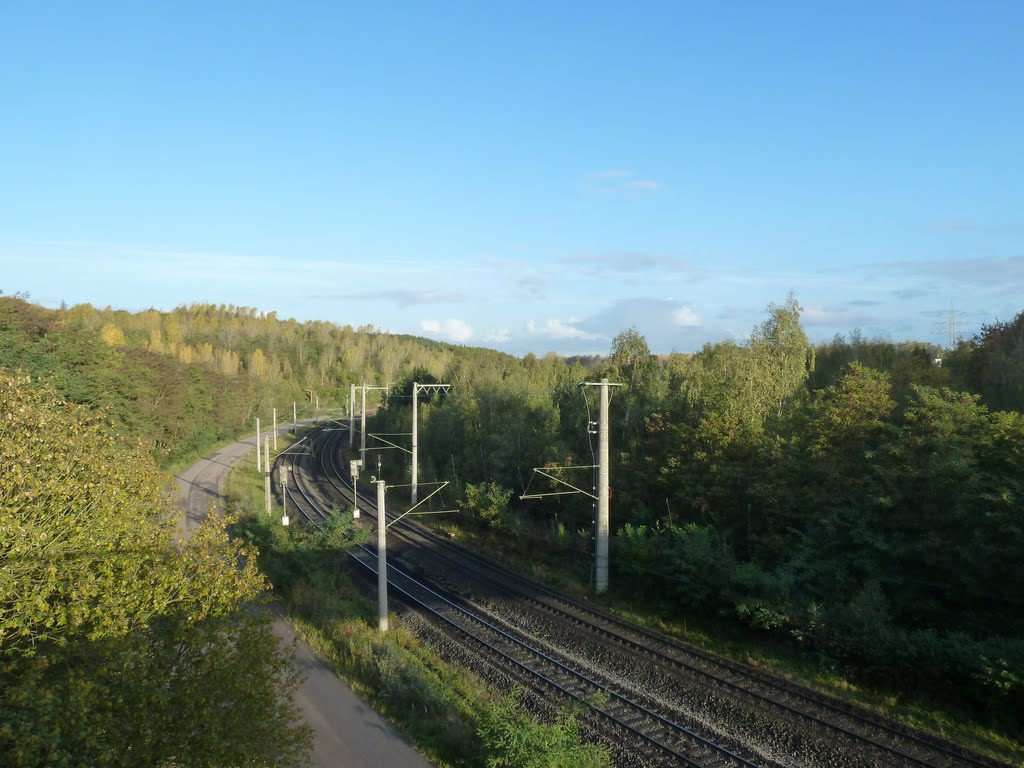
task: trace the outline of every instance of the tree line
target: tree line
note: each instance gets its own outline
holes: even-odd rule
[[[250,431],[257,416],[269,418],[272,408],[278,408],[281,416],[296,402],[308,417],[315,402],[326,408],[348,407],[350,384],[396,381],[404,371],[417,367],[441,373],[455,354],[450,347],[427,340],[381,333],[371,327],[355,328],[320,321],[302,323],[245,307],[196,304],[166,312],[151,310],[133,313],[83,304],[51,311],[20,298],[0,296],[0,367],[24,372],[45,381],[69,401],[105,410],[111,420],[143,442],[162,464],[171,465],[201,454],[218,441]]]

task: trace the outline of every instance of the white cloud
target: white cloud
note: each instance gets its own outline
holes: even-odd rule
[[[573,320],[568,323],[555,319],[548,319],[542,326],[532,320],[527,322],[525,328],[527,335],[553,339],[567,339],[594,340],[602,338],[600,335],[587,332],[572,325]]]
[[[652,180],[634,180],[624,183],[623,187],[627,190],[637,192],[658,192],[665,189],[665,185],[660,182]]]
[[[222,292],[220,298],[237,295],[239,284],[253,290],[268,286],[315,286],[342,280],[361,279],[362,274],[373,274],[377,267],[359,262],[256,256],[199,249],[195,250],[140,244],[97,241],[77,241],[35,240],[31,241],[0,242],[0,264],[10,260],[37,269],[49,264],[48,277],[62,278],[76,289],[71,294],[78,294],[83,286],[100,285],[96,294],[82,298],[93,303],[109,303],[116,293],[134,297],[125,307],[139,309],[150,306],[170,307],[196,300],[194,281],[189,276],[202,271],[204,285]],[[239,298],[232,303],[263,304],[262,300]]]
[[[349,300],[385,300],[392,301],[401,308],[430,303],[460,303],[466,301],[466,296],[458,292],[427,289],[395,289],[391,290],[366,292],[324,294],[310,295],[310,299]]]
[[[977,232],[981,229],[976,223],[967,220],[953,219],[939,219],[930,223],[930,228],[935,230],[946,231]]]
[[[937,287],[929,288],[905,288],[892,291],[893,295],[900,299],[909,300],[935,295],[938,291]]]
[[[1024,283],[1024,254],[1008,257],[986,256],[951,258],[937,258],[914,261],[909,260],[878,262],[871,266],[902,273],[922,276],[930,280],[941,279],[955,280],[960,283],[991,289],[1000,289],[1009,284],[1013,284],[1019,289]]]
[[[654,253],[639,251],[609,251],[607,252],[586,252],[558,255],[557,259],[563,263],[579,266],[587,275],[600,276],[610,273],[633,273],[657,271],[687,275],[692,280],[704,279],[698,267],[684,260],[675,257]]]
[[[702,320],[693,310],[686,306],[682,306],[672,312],[672,317],[676,324],[683,327],[698,327],[702,325]]]
[[[588,188],[597,191],[605,192],[620,191],[645,193],[662,192],[666,187],[664,183],[651,179],[635,178],[636,174],[632,170],[620,169],[609,169],[600,171],[589,172],[584,175]]]
[[[808,305],[803,308],[800,317],[801,323],[806,326],[823,327],[855,327],[868,322],[870,318],[862,311],[858,311],[848,307],[834,306]]]
[[[502,329],[491,330],[481,335],[480,340],[483,343],[491,343],[500,344],[505,343],[511,340],[511,334],[508,328],[500,328]]]
[[[580,328],[599,335],[603,338],[610,339],[626,328],[635,328],[646,340],[653,352],[666,353],[672,350],[698,350],[705,342],[717,340],[728,336],[718,323],[707,324],[691,304],[675,299],[664,299],[648,297],[635,297],[614,302],[593,315],[579,322]]]
[[[543,277],[536,275],[528,275],[515,280],[521,295],[531,298],[543,298],[546,281]]]
[[[633,171],[622,169],[610,169],[600,171],[590,172],[586,174],[586,178],[599,179],[617,179],[629,177],[633,175]]]
[[[474,331],[472,327],[462,320],[456,319],[448,319],[443,322],[432,320],[421,320],[420,329],[425,333],[441,337],[457,343],[463,343],[472,339]]]
[[[520,259],[500,258],[492,256],[486,256],[479,260],[489,280],[499,282],[502,292],[509,288],[513,294],[526,299],[535,300],[545,298],[545,289],[548,282],[547,278],[535,271],[533,265],[528,261]]]

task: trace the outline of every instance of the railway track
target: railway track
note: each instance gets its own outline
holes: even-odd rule
[[[388,570],[389,593],[399,595],[403,601],[426,613],[504,668],[522,683],[584,706],[610,726],[621,729],[632,738],[639,765],[677,765],[698,768],[752,768],[767,764],[754,761],[702,736],[694,730],[638,703],[573,668],[563,660],[537,647],[529,638],[492,623],[441,590],[432,587],[392,564]],[[308,478],[293,469],[287,493],[292,509],[310,524],[319,527],[328,515],[318,501],[316,491],[306,486]],[[361,544],[347,553],[370,573],[377,574],[376,550]],[[360,504],[375,520],[377,512],[375,505],[362,498]]]
[[[637,737],[649,733],[654,763],[679,765],[910,766],[917,768],[967,768],[1005,765],[817,693],[658,634],[524,578],[493,561],[470,552],[403,520],[389,530],[390,557],[401,558],[403,571],[389,567],[389,583],[420,610],[429,611],[467,643],[492,647],[491,653],[501,654],[506,643],[520,643],[502,664],[529,669],[564,695],[582,702]],[[331,499],[350,507],[354,493],[339,470],[342,431],[312,433],[304,459],[297,463],[294,504],[314,523],[323,516],[314,498]],[[375,504],[360,495],[358,506],[375,518]],[[357,558],[368,569],[376,554],[365,550]],[[693,754],[695,743],[708,754]]]

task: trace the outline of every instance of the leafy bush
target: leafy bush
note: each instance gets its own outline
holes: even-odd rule
[[[597,745],[581,743],[579,725],[573,716],[565,714],[554,724],[546,724],[524,716],[517,711],[517,702],[514,696],[497,703],[485,703],[480,712],[478,730],[486,755],[486,765],[490,768],[607,768],[611,763],[607,751]]]
[[[509,504],[513,492],[504,488],[493,482],[485,482],[478,484],[466,484],[462,506],[463,510],[469,513],[470,517],[486,527],[494,529],[504,528],[509,529],[516,529],[518,520],[510,513]]]

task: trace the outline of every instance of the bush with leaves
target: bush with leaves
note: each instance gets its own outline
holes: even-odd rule
[[[564,714],[553,724],[543,723],[518,713],[516,697],[510,697],[499,702],[484,704],[477,729],[487,755],[486,763],[489,768],[607,768],[610,764],[609,752],[600,746],[581,742],[579,724],[571,714]]]
[[[514,520],[510,517],[509,504],[513,492],[500,486],[492,481],[478,484],[468,484],[465,489],[462,507],[472,518],[480,522],[485,526],[493,529],[514,527]]]

